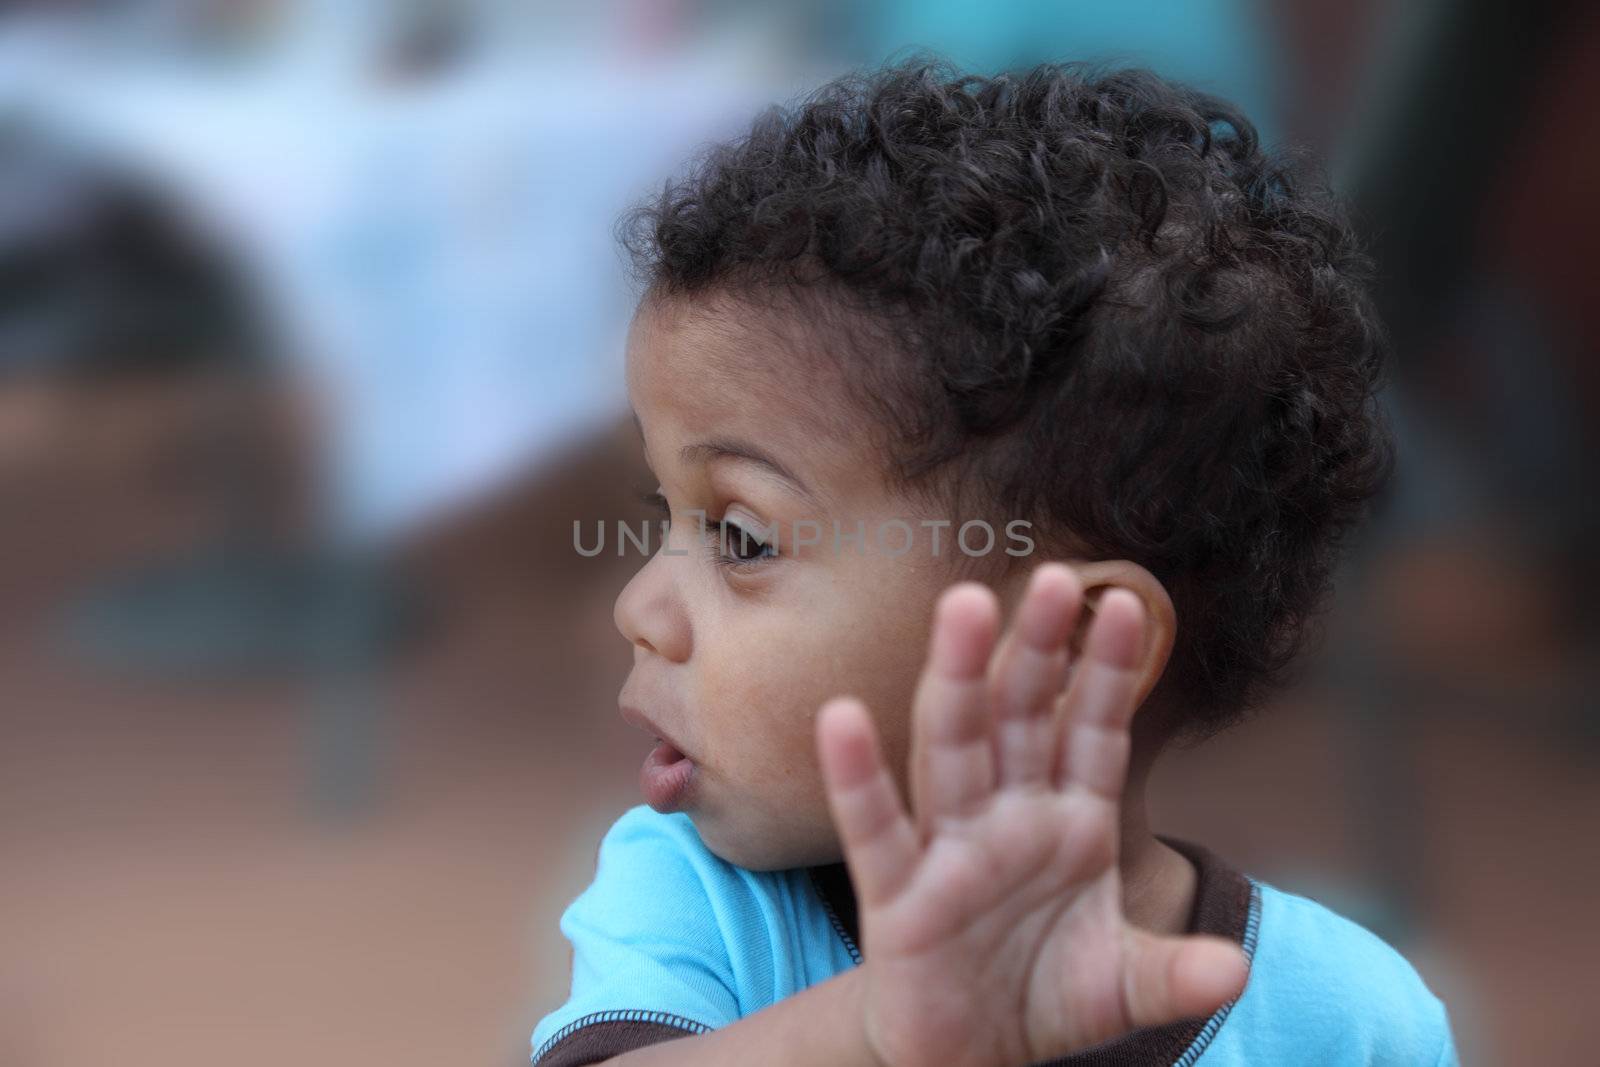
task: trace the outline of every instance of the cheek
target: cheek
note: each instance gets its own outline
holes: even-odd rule
[[[885,753],[897,775],[902,772],[908,747],[910,706],[927,641],[927,626],[936,590],[874,590],[870,582],[830,583],[822,596],[788,598],[785,603],[725,616],[714,639],[698,641],[700,705],[708,744],[706,752],[722,775],[742,781],[759,781],[769,790],[789,781],[791,794],[819,791],[814,746],[814,717],[824,700],[846,693],[864,700],[876,719]],[[836,590],[854,585],[861,595],[837,595]]]
[[[839,683],[827,696],[843,691],[863,700],[876,723],[882,748],[891,770],[903,783],[908,755],[913,703],[918,678],[925,660],[934,603],[944,586],[941,575],[902,575],[892,584],[873,579],[883,577],[874,573],[851,583],[859,594],[852,599],[850,614],[835,626],[836,666],[829,677]]]
[[[814,714],[828,695],[826,658],[807,646],[805,634],[796,634],[792,625],[757,626],[751,621],[742,626],[737,638],[729,637],[699,646],[703,654],[697,676],[707,755],[721,776],[744,783],[757,782],[765,789],[777,788],[782,782],[816,776],[813,736]]]
[[[875,723],[882,752],[892,774],[904,785],[909,755],[913,703],[918,677],[923,663],[926,634],[920,626],[879,648],[871,660],[856,663],[853,681],[844,689],[865,703]]]

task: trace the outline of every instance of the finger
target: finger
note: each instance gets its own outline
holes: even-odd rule
[[[994,791],[995,770],[987,703],[986,669],[997,638],[999,608],[993,593],[980,584],[968,582],[955,585],[941,596],[935,614],[928,659],[920,678],[914,702],[911,771],[913,800],[918,828],[926,837],[940,819],[968,812]]]
[[[992,662],[990,674],[990,704],[995,720],[998,773],[1001,785],[1048,781],[1051,770],[1059,724],[1052,712],[1065,680],[1068,657],[1067,643],[1077,619],[1082,597],[1081,583],[1070,567],[1059,563],[1044,564],[1034,571],[1014,620]]]
[[[894,783],[880,755],[875,731],[866,709],[859,701],[844,697],[825,703],[817,718],[817,744],[829,806],[839,834],[856,893],[864,905],[873,906],[891,899],[911,876],[919,851],[916,832],[904,809]]]
[[[1135,709],[1138,681],[1136,671],[1144,637],[1144,610],[1138,598],[1127,590],[1108,590],[1101,601],[1064,699],[1061,747],[1057,765],[1057,785],[1063,788],[1082,788],[1108,801],[1118,800],[1126,779],[1130,742],[1128,727]]]
[[[1123,979],[1123,1001],[1129,1029],[1158,1026],[1180,1019],[1207,1016],[1242,993],[1248,979],[1249,963],[1239,946],[1220,937],[1201,935],[1162,937],[1130,926],[1126,931]]]

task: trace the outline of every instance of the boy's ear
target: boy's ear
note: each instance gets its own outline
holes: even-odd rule
[[[1142,602],[1146,618],[1145,641],[1138,668],[1137,703],[1142,704],[1161,677],[1171,653],[1175,639],[1177,622],[1171,598],[1162,583],[1143,566],[1129,560],[1103,560],[1089,561],[1067,560],[1081,580],[1084,588],[1084,605],[1070,642],[1072,661],[1076,662],[1102,596],[1111,589],[1119,587],[1134,593]]]

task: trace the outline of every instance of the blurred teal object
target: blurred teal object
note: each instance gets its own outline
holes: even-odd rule
[[[1119,0],[1115,3],[1080,0],[1007,0],[981,4],[963,0],[889,0],[852,8],[848,17],[856,20],[855,36],[864,62],[875,63],[912,49],[927,49],[945,56],[964,69],[983,74],[1048,61],[1091,61],[1117,66],[1142,66],[1233,101],[1254,121],[1266,142],[1272,142],[1281,123],[1277,111],[1279,77],[1273,65],[1275,54],[1258,6],[1238,0]]]

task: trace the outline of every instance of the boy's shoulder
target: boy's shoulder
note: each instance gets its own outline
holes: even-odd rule
[[[774,940],[801,938],[797,944],[811,950],[818,929],[824,929],[830,968],[836,966],[839,953],[853,954],[852,931],[846,933],[832,914],[828,868],[803,867],[780,870],[753,870],[730,863],[707,848],[689,815],[680,813],[663,814],[641,804],[623,813],[603,836],[598,850],[595,880],[584,895],[632,905],[637,898],[648,898],[646,909],[654,912],[695,910],[712,915],[724,928],[734,955],[747,949],[774,951]]]
[[[851,963],[852,946],[842,940],[812,868],[765,871],[744,868],[719,857],[706,846],[688,814],[663,814],[641,804],[623,813],[604,834],[598,849],[594,880],[563,916],[562,927],[569,937],[598,929],[606,936],[659,940],[661,928],[671,929],[677,937],[689,936],[725,960],[742,1006],[765,1006],[764,996],[778,997]]]
[[[1314,899],[1253,877],[1262,894],[1263,923],[1271,927],[1274,935],[1260,946],[1260,952],[1287,966],[1295,966],[1295,972],[1325,989],[1329,981],[1358,980],[1362,986],[1427,991],[1414,967],[1398,950],[1369,928]]]
[[[1367,928],[1311,898],[1252,877],[1260,903],[1250,979],[1202,1057],[1193,1062],[1209,1065],[1236,1062],[1313,1062],[1317,1063],[1454,1065],[1456,1057],[1446,1008],[1402,953]]]
[[[760,890],[759,879],[719,858],[704,845],[691,819],[683,813],[663,814],[641,804],[626,811],[606,830],[597,848],[595,878],[580,900],[602,908],[612,905],[649,912],[665,912],[683,916],[731,898],[745,897]]]

